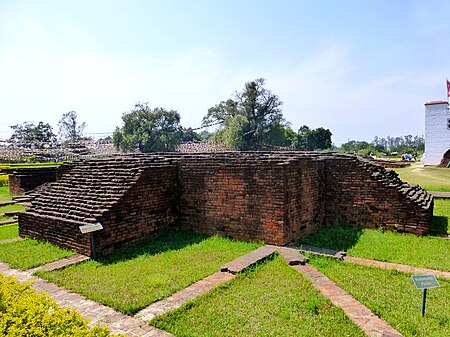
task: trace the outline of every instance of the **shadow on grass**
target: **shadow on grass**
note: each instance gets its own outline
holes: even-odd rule
[[[185,231],[179,231],[175,232],[169,232],[155,239],[149,239],[132,246],[122,248],[111,254],[100,258],[96,261],[103,265],[108,265],[133,259],[145,255],[155,255],[164,252],[174,250],[178,250],[190,245],[197,244],[208,238],[207,236]]]
[[[355,245],[358,241],[364,230],[363,228],[355,228],[341,225],[343,226],[330,227],[326,227],[321,229],[317,232],[307,237],[302,239],[296,243],[297,246],[302,244],[306,245],[335,250],[342,251],[346,251]]]
[[[449,229],[449,218],[445,216],[433,216],[429,229],[430,229],[430,233],[435,234],[447,234]]]

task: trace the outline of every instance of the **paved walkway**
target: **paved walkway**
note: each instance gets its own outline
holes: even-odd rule
[[[450,192],[428,192],[431,194],[436,198],[450,198]]]

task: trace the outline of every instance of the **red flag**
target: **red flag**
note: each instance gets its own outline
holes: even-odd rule
[[[449,98],[450,96],[450,82],[447,80],[449,79],[446,80],[447,86],[447,92]]]

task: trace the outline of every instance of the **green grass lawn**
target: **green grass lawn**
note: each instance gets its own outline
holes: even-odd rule
[[[13,198],[12,197],[9,193],[9,186],[0,186],[0,201],[9,201]]]
[[[422,291],[416,289],[411,279],[411,275],[392,270],[385,270],[352,264],[341,261],[310,256],[310,261],[313,265],[366,306],[373,312],[385,320],[398,331],[407,337],[446,337],[450,336],[450,279],[438,279],[441,287],[428,290],[425,317],[421,316]]]
[[[401,179],[406,182],[419,185],[426,190],[431,191],[450,192],[450,169],[446,168],[428,167],[424,167],[413,164],[411,167],[401,168],[395,169]]]
[[[278,255],[274,259],[240,274],[233,280],[186,304],[179,309],[153,319],[151,324],[178,336],[206,336],[211,337],[234,336],[324,336],[328,337],[339,336],[366,336],[363,332],[349,320],[342,310],[334,306],[315,289],[310,282],[295,270],[287,265]]]
[[[18,226],[17,224],[13,224],[11,225],[6,225],[0,226],[0,241],[3,240],[9,239],[16,238],[19,236],[18,231]]]
[[[196,234],[184,232],[166,234],[159,238],[137,246],[124,248],[119,251],[97,261],[92,260],[81,264],[50,272],[38,272],[37,275],[111,307],[126,314],[132,314],[158,300],[168,297],[173,293],[219,270],[220,266],[257,248],[260,244],[240,242],[218,237],[207,237]]]
[[[430,225],[430,231],[433,233],[445,233],[450,234],[450,199],[434,199],[434,216]]]
[[[347,251],[348,255],[388,262],[392,262],[414,266],[450,271],[450,240],[427,236],[421,237],[411,234],[403,234],[391,231],[351,228],[342,226],[338,227],[324,228],[315,234],[309,236],[298,243],[325,248]]]
[[[9,220],[13,218],[12,216],[2,216],[3,213],[14,211],[22,211],[26,209],[26,207],[24,206],[13,204],[10,205],[0,206],[0,221],[2,221]]]
[[[29,269],[38,266],[75,254],[73,251],[65,250],[46,242],[40,242],[30,239],[24,239],[24,240],[8,243],[0,244],[0,260],[10,265],[11,267],[23,270]]]

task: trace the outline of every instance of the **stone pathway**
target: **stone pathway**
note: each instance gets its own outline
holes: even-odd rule
[[[404,272],[416,274],[433,274],[440,277],[446,278],[450,278],[450,272],[443,271],[425,268],[417,267],[406,265],[394,263],[385,262],[373,260],[350,256],[344,257],[344,261],[350,262],[382,269],[393,269]]]
[[[144,321],[148,321],[155,317],[180,307],[185,303],[211,290],[215,287],[234,278],[236,275],[226,272],[217,272],[177,292],[166,299],[154,303],[137,313],[134,317]]]
[[[56,301],[59,306],[63,308],[74,308],[85,318],[90,319],[90,325],[98,325],[104,327],[108,327],[113,334],[125,334],[132,337],[138,336],[147,337],[169,337],[173,335],[149,325],[136,318],[130,317],[116,311],[111,308],[87,299],[79,294],[73,293],[63,288],[32,275],[31,271],[21,271],[10,268],[8,265],[0,262],[0,272],[5,276],[13,276],[21,282],[33,282],[32,287],[38,292],[45,292]]]
[[[0,226],[5,225],[13,224],[18,222],[18,220],[16,219],[12,219],[10,220],[5,220],[0,222]]]
[[[0,240],[0,244],[13,242],[18,241],[24,240],[22,238],[18,237],[16,238],[7,239],[3,240]]]
[[[297,249],[303,252],[307,252],[316,255],[330,257],[339,259],[343,259],[346,255],[346,252],[342,251],[338,251],[324,248],[309,246],[305,245],[301,245],[298,247],[293,246],[290,248]]]
[[[450,198],[450,192],[428,192],[434,196],[432,197],[439,198]]]
[[[312,266],[308,265],[298,265],[293,267],[308,278],[313,284],[323,295],[331,300],[333,304],[341,308],[352,321],[356,324],[368,335],[374,337],[398,337],[403,336],[386,322],[375,315],[366,307],[351,296],[339,287],[332,281]]]
[[[168,298],[154,303],[140,311],[133,317],[127,316],[115,311],[111,308],[107,307],[32,275],[35,270],[54,270],[89,259],[89,257],[81,255],[76,255],[26,271],[15,270],[0,261],[0,273],[6,276],[13,276],[21,282],[34,281],[32,287],[39,292],[44,291],[51,297],[63,308],[74,308],[84,317],[90,320],[90,325],[107,326],[113,334],[126,334],[130,336],[157,337],[168,337],[173,335],[146,324],[150,319],[179,307],[185,303],[211,290],[215,287],[234,278],[237,273],[241,272],[250,266],[269,257],[277,251],[292,267],[307,277],[322,294],[331,300],[333,304],[343,309],[347,316],[367,334],[373,337],[398,337],[403,336],[386,322],[375,315],[366,307],[338,286],[315,268],[306,264],[309,260],[302,255],[297,247],[293,248],[265,245],[224,265],[221,270],[177,292]],[[450,278],[450,272],[446,272],[346,256],[344,252],[335,252],[315,249],[315,253],[330,255],[340,258],[346,261],[386,269],[395,269],[411,273],[432,273],[438,276]]]

